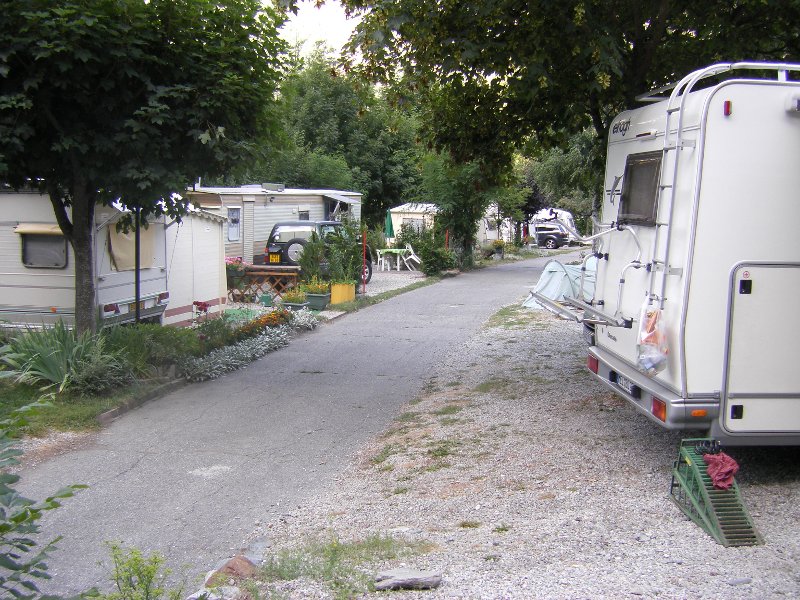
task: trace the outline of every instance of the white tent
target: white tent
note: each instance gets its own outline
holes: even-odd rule
[[[533,291],[557,302],[561,302],[566,298],[577,298],[590,303],[594,295],[597,258],[592,255],[586,263],[586,269],[583,279],[583,298],[579,298],[581,290],[581,281],[582,269],[581,265],[565,265],[556,260],[549,261],[545,266],[542,274]],[[542,307],[531,294],[522,304],[527,308],[538,309]]]

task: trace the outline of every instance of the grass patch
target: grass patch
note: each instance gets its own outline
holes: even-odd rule
[[[391,492],[395,495],[405,494],[406,493],[410,491],[410,488],[406,487],[397,487]]]
[[[428,542],[412,542],[397,540],[389,536],[375,534],[361,540],[342,542],[337,537],[324,541],[310,541],[297,549],[280,551],[269,559],[261,570],[259,579],[266,583],[274,583],[280,581],[291,581],[302,577],[306,577],[325,584],[336,599],[352,598],[374,590],[374,583],[363,567],[380,561],[393,560],[431,551],[434,546]]]
[[[396,418],[396,421],[403,423],[415,423],[420,421],[422,417],[420,413],[412,412],[404,412]]]
[[[445,426],[450,426],[460,424],[464,422],[464,420],[459,418],[451,417],[445,417],[438,420],[439,424]]]
[[[29,425],[23,430],[24,434],[36,437],[46,435],[50,430],[67,431],[81,431],[97,429],[101,426],[96,418],[103,413],[135,399],[155,388],[159,384],[139,383],[123,389],[107,397],[84,397],[67,393],[57,394],[50,402],[54,406],[42,409],[39,413],[29,416]],[[0,380],[0,397],[4,398],[0,406],[0,419],[5,418],[14,409],[31,403],[43,395],[40,389],[33,386],[22,384],[14,384]]]
[[[504,391],[514,384],[514,382],[507,378],[492,377],[477,386],[473,391],[479,393],[484,394],[496,392],[502,392]]]
[[[442,408],[432,412],[431,414],[438,416],[447,416],[456,414],[463,410],[463,406],[453,404],[449,404]]]
[[[489,318],[485,326],[487,328],[520,329],[524,329],[533,323],[541,319],[540,311],[536,311],[528,309],[518,304],[503,307]]]
[[[374,465],[380,465],[386,461],[391,456],[398,453],[399,449],[393,444],[388,444],[376,455],[369,460]]]
[[[440,440],[431,444],[427,452],[428,456],[438,459],[444,458],[453,454],[454,454],[459,444],[459,442],[455,440]]]

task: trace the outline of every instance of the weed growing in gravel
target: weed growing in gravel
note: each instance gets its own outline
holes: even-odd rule
[[[455,451],[460,442],[453,440],[440,440],[431,444],[427,452],[428,455],[434,458],[440,459],[452,455]]]
[[[449,404],[442,408],[434,411],[433,410],[432,414],[438,416],[452,415],[457,413],[461,411],[465,407],[453,404]]]
[[[509,526],[504,523],[502,523],[502,524],[494,528],[494,532],[497,533],[505,533],[509,531],[510,530],[510,526]]]
[[[459,523],[459,527],[465,529],[475,529],[480,527],[481,523],[477,521],[467,520],[466,520]]]
[[[416,422],[420,421],[422,417],[419,413],[413,412],[404,412],[396,418],[396,421],[403,423],[407,423]]]
[[[380,465],[384,462],[391,456],[398,453],[399,449],[393,444],[388,444],[375,456],[370,459],[370,462],[374,465]]]
[[[512,379],[506,378],[493,377],[476,386],[473,391],[477,393],[485,394],[492,393],[501,393],[516,383],[511,380]]]
[[[283,550],[268,559],[261,571],[260,579],[265,583],[294,580],[304,576],[324,584],[328,587],[335,598],[352,598],[374,590],[373,583],[363,567],[381,561],[390,560],[428,552],[434,547],[428,542],[411,542],[398,540],[381,534],[374,534],[362,540],[343,542],[335,535],[327,541],[312,540],[297,549]]]
[[[397,487],[391,492],[395,495],[405,494],[406,493],[410,491],[410,488],[406,487]]]
[[[541,315],[536,311],[530,310],[520,305],[512,305],[501,309],[491,317],[484,328],[524,329],[532,323],[536,322],[541,320]]]
[[[446,426],[450,426],[463,423],[465,421],[462,419],[451,417],[444,417],[438,421],[440,425]]]

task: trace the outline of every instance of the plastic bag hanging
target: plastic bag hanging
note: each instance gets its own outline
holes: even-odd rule
[[[668,350],[661,309],[653,306],[647,298],[642,307],[639,324],[639,330],[637,340],[637,368],[649,376],[653,376],[662,371],[667,365]]]

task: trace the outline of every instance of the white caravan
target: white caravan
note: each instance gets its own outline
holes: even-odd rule
[[[583,315],[572,317],[594,326],[587,364],[597,378],[653,420],[670,429],[702,430],[730,445],[800,444],[800,319],[795,305],[800,289],[800,64],[735,63],[714,65],[688,75],[673,88],[669,96],[639,98],[652,104],[620,114],[610,126],[600,232],[593,236],[598,263],[595,295],[591,302],[567,301]],[[564,309],[543,299],[551,310]]]
[[[40,326],[62,319],[70,325],[74,319],[75,294],[74,257],[72,249],[56,223],[49,197],[35,192],[2,190],[0,196],[0,327],[25,325]],[[97,206],[95,214],[95,302],[102,326],[132,321],[135,317],[134,248],[133,235],[116,231],[115,224],[123,212],[111,206]],[[140,318],[160,322],[169,300],[166,267],[166,240],[164,219],[160,218],[141,232],[140,249]]]
[[[579,242],[580,236],[575,233],[577,230],[572,213],[564,209],[552,208],[544,208],[534,214],[530,221],[530,225],[534,226],[537,224],[551,222],[557,220],[564,224],[568,232],[568,238],[570,242]]]

